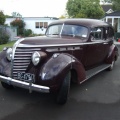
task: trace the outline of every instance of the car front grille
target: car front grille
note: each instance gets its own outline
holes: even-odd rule
[[[31,61],[31,57],[33,52],[36,51],[40,51],[40,48],[32,47],[33,48],[29,47],[24,47],[26,46],[22,47],[17,47],[15,51],[13,63],[13,78],[16,79],[17,79],[17,73],[20,72],[25,72],[27,68]]]

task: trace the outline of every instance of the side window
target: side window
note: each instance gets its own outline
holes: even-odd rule
[[[114,35],[114,31],[112,27],[109,27],[108,30],[107,36],[108,38],[112,38]]]
[[[99,40],[103,39],[103,30],[105,30],[101,27],[95,27],[97,28],[93,28],[91,32],[91,34],[94,39],[95,40]]]

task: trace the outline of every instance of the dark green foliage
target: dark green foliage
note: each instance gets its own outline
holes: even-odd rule
[[[116,10],[120,10],[120,0],[112,0],[113,2],[113,10],[115,11]]]
[[[3,12],[1,10],[0,13],[0,25],[4,25],[5,21],[5,16]]]
[[[102,17],[104,14],[104,12],[102,8],[99,4],[99,0],[68,0],[66,7],[66,9],[68,13],[69,17],[76,18],[94,18],[98,19]]]
[[[5,44],[9,41],[9,37],[10,38],[8,33],[7,32],[4,28],[5,27],[1,28],[0,29],[0,44]]]
[[[24,36],[27,37],[31,35],[32,34],[32,30],[30,29],[25,29],[24,32]]]
[[[18,32],[18,35],[24,36],[24,30],[25,24],[23,20],[19,19],[16,19],[10,23],[12,26],[17,27],[18,31],[17,29]]]
[[[13,18],[13,16],[7,15],[4,16],[7,18]]]

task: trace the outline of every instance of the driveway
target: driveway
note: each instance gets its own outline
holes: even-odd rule
[[[70,95],[68,101],[66,105],[62,106],[55,104],[54,100],[53,99],[53,95],[47,94],[42,94],[35,92],[31,94],[28,93],[28,90],[20,89],[21,88],[16,88],[13,90],[9,90],[11,91],[5,90],[0,84],[0,120],[120,120],[120,58],[118,58],[118,60],[113,71],[104,71],[97,75],[93,77],[81,85],[73,85],[71,86]],[[118,46],[120,52],[120,48],[118,44]]]

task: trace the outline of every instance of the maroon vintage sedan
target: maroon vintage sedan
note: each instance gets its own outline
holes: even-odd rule
[[[117,59],[118,55],[118,50],[114,43],[114,32],[112,26],[104,22],[99,20],[89,19],[65,19],[63,20],[58,20],[50,24],[47,29],[45,36],[39,37],[31,37],[19,39],[12,48],[5,48],[0,54],[0,78],[2,86],[7,89],[10,89],[16,86],[23,88],[29,89],[30,92],[35,91],[46,93],[55,92],[57,96],[56,95],[56,99],[57,103],[62,104],[66,103],[68,96],[69,91],[71,82],[75,83],[80,84],[96,74],[106,69],[111,70],[113,69],[114,64]]]

